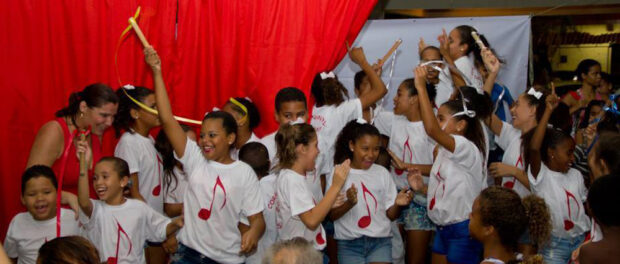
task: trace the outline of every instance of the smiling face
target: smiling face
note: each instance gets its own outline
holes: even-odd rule
[[[304,169],[307,171],[311,171],[315,169],[316,163],[315,165],[316,159],[320,152],[318,148],[318,140],[315,134],[314,138],[309,141],[307,145],[299,144],[297,145],[295,150],[297,159],[296,162],[302,161],[304,165]]]
[[[198,144],[202,151],[204,156],[206,159],[220,162],[227,157],[229,157],[230,146],[234,143],[236,137],[234,133],[228,134],[223,125],[223,120],[219,118],[210,118],[203,121],[201,129],[200,137]]]
[[[280,111],[276,111],[275,116],[277,122],[281,125],[289,123],[295,121],[300,118],[305,122],[307,122],[308,116],[306,106],[303,102],[297,101],[290,101],[281,103],[280,107]]]
[[[137,122],[142,122],[145,126],[149,128],[153,128],[161,125],[158,116],[145,110],[141,108],[137,109],[139,110],[133,110],[132,111],[137,111],[138,113],[139,118],[138,118]],[[147,96],[142,100],[142,103],[151,108],[156,109],[155,98],[155,94],[151,94]]]
[[[110,161],[100,161],[95,167],[93,181],[94,188],[99,199],[108,203],[119,200],[119,197],[122,197],[123,193],[123,189],[127,184],[128,180],[128,176],[121,177],[115,169],[114,163]]]
[[[88,107],[85,101],[80,103],[80,111],[82,112],[87,124],[91,126],[92,132],[96,135],[103,135],[104,131],[111,126],[114,120],[114,116],[117,114],[118,104],[114,103],[108,103],[104,104],[100,107]]]
[[[466,52],[468,48],[467,44],[461,44],[462,40],[459,32],[456,28],[449,32],[448,41],[450,57],[456,60],[457,59],[459,58],[467,55]]]
[[[35,177],[27,181],[24,191],[21,198],[22,203],[35,220],[47,220],[53,218],[56,214],[56,205],[57,191],[50,179],[40,176],[39,177]]]
[[[512,116],[513,126],[518,129],[523,129],[523,125],[531,122],[531,121],[536,119],[536,105],[530,105],[529,100],[525,94],[521,94],[515,102],[510,108],[510,112]]]
[[[563,173],[567,173],[571,166],[574,161],[574,157],[575,143],[572,138],[565,138],[553,148],[548,148],[548,156],[550,160],[550,166],[554,168],[558,171]]]
[[[365,170],[369,169],[372,165],[376,161],[380,151],[380,140],[379,136],[373,135],[365,135],[358,138],[355,142],[351,141],[349,143],[349,147],[353,153],[353,158],[351,162],[351,167],[357,169],[361,169]]]
[[[401,83],[393,100],[394,106],[394,114],[399,115],[404,115],[407,113],[414,103],[414,97],[418,96],[417,95],[411,96],[407,88],[405,83]]]

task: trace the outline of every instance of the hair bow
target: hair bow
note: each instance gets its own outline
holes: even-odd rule
[[[540,99],[542,97],[543,93],[535,90],[532,86],[528,91],[527,94],[530,95],[534,96],[536,99]]]
[[[320,73],[320,76],[322,80],[324,80],[328,78],[335,78],[335,73],[334,75],[333,71],[329,71],[331,72],[324,72]]]
[[[130,84],[127,84],[122,87],[126,90],[134,90],[135,88],[136,87]]]
[[[356,121],[357,123],[363,125],[363,124],[367,124],[367,121],[365,119],[361,118],[357,118]]]

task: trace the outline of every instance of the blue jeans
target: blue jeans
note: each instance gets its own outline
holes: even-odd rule
[[[176,264],[191,264],[195,263],[200,264],[219,264],[214,260],[208,257],[203,255],[199,252],[184,245],[180,243],[177,252],[172,256],[171,263]]]
[[[337,240],[338,246],[338,262],[343,264],[350,263],[392,262],[392,258],[391,237],[377,238],[364,236],[351,240]]]
[[[585,238],[585,233],[574,238],[563,238],[557,237],[552,235],[548,244],[545,248],[543,248],[540,252],[544,259],[544,262],[548,264],[564,264],[568,263],[571,259],[571,253],[575,250],[581,245]]]
[[[434,240],[432,251],[437,254],[446,255],[448,262],[455,263],[477,264],[481,262],[482,244],[470,237],[469,230],[469,220],[445,226],[437,226],[436,233]]]

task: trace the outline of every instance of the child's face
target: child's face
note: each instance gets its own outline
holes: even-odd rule
[[[413,99],[405,85],[406,84],[401,84],[398,88],[397,92],[393,100],[394,106],[394,114],[399,115],[405,115],[411,106]]]
[[[426,49],[421,55],[422,61],[424,62],[441,60],[441,58],[440,54],[437,50],[433,49]],[[439,77],[439,71],[438,71],[430,65],[427,66],[426,65],[427,72],[427,76],[425,77],[429,80],[437,80]],[[441,68],[443,68],[443,64],[439,64],[435,66],[437,66]]]
[[[466,121],[460,120],[460,121],[452,117],[453,114],[447,106],[442,105],[437,112],[437,117],[439,124],[443,131],[449,134],[463,134],[464,132],[463,123]]]
[[[281,103],[280,107],[280,111],[275,113],[275,117],[277,122],[281,125],[289,123],[295,121],[300,117],[306,123],[308,118],[306,106],[303,102],[297,101],[290,101]]]
[[[141,108],[137,111],[139,111],[139,119],[136,121],[143,122],[147,127],[151,128],[155,127],[160,126],[160,121],[157,115],[156,115],[145,110]],[[143,103],[151,108],[156,109],[155,99],[155,95],[154,94],[150,94],[143,99],[142,102]]]
[[[472,206],[472,210],[469,216],[469,230],[471,237],[479,241],[482,241],[485,235],[484,236],[485,230],[484,232],[485,227],[483,226],[481,217],[480,208],[480,197],[477,197],[474,202]]]
[[[555,148],[551,148],[547,151],[549,151],[548,156],[553,167],[557,169],[559,172],[566,173],[570,169],[571,165],[574,161],[574,156],[575,144],[573,138],[568,138],[560,142]]]
[[[590,113],[589,120],[588,120],[590,124],[594,122],[592,121],[595,121],[595,119],[600,118],[603,110],[601,106],[597,105],[592,105],[592,107],[590,109]]]
[[[47,220],[53,218],[56,213],[57,190],[49,179],[42,176],[38,177],[32,178],[26,182],[25,190],[21,198],[22,203],[35,220]]]
[[[222,111],[226,112],[232,115],[236,121],[239,127],[243,127],[241,126],[244,125],[249,124],[249,122],[243,122],[244,118],[246,118],[247,120],[247,115],[242,114],[235,110],[232,105],[231,103],[226,103],[222,109]]]
[[[114,200],[123,195],[123,188],[127,185],[128,177],[121,177],[115,169],[113,163],[109,161],[103,161],[96,164],[93,178],[93,182],[94,188],[99,199],[106,202]]]
[[[234,133],[228,134],[223,126],[223,120],[212,118],[204,121],[202,125],[200,139],[198,143],[206,159],[211,160],[218,161],[227,156],[229,156],[230,147],[234,142],[236,137]]]
[[[369,169],[376,160],[379,154],[380,150],[380,142],[378,136],[368,135],[364,135],[356,140],[355,142],[349,142],[349,147],[353,153],[353,158],[350,166],[356,169],[361,169],[365,170]]]
[[[612,84],[606,81],[601,79],[598,89],[599,93],[606,94],[608,94],[612,92]]]
[[[358,98],[359,98],[366,94],[371,90],[371,86],[369,81],[368,76],[364,76],[360,84],[359,89],[355,89],[355,93]]]
[[[454,59],[457,59],[461,57],[466,55],[466,51],[467,45],[465,44],[461,44],[461,38],[459,33],[458,30],[454,29],[449,33],[448,40],[448,41],[450,57]]]
[[[525,95],[526,94],[521,94],[517,99],[515,103],[511,106],[510,110],[512,117],[513,121],[513,125],[515,128],[522,129],[523,125],[527,123],[536,118],[536,107],[529,104],[528,100]]]
[[[316,136],[306,145],[302,146],[302,148],[304,152],[302,153],[298,153],[297,157],[302,159],[308,162],[306,169],[307,171],[311,171],[315,169],[315,162],[317,157],[319,153],[318,144],[318,140]]]

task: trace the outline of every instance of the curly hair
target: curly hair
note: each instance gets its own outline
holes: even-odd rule
[[[130,128],[134,125],[135,121],[134,117],[131,116],[131,109],[138,110],[141,108],[126,95],[127,94],[137,100],[143,103],[145,98],[150,95],[155,93],[150,89],[143,87],[137,86],[133,89],[119,88],[116,93],[120,101],[117,112],[113,124],[115,131],[116,138],[120,136],[122,131],[128,131],[131,133],[133,133]]]
[[[338,77],[322,79],[320,75],[322,73],[317,73],[314,78],[313,82],[311,86],[311,92],[315,100],[316,106],[320,107],[324,105],[338,105],[345,101],[345,95],[347,99],[349,98],[347,89],[342,84],[337,78]]]
[[[359,139],[366,135],[375,136],[380,140],[380,134],[377,128],[370,124],[365,123],[363,124],[358,123],[355,119],[346,124],[337,137],[335,145],[334,164],[338,164],[341,163],[347,159],[353,159],[353,153],[349,147],[349,142],[355,143]]]
[[[297,158],[295,151],[296,146],[300,144],[308,145],[312,140],[317,138],[317,134],[312,126],[303,122],[302,124],[286,124],[280,127],[275,136],[275,140],[277,149],[277,156],[279,163],[277,166],[278,169],[287,168],[291,168]]]

